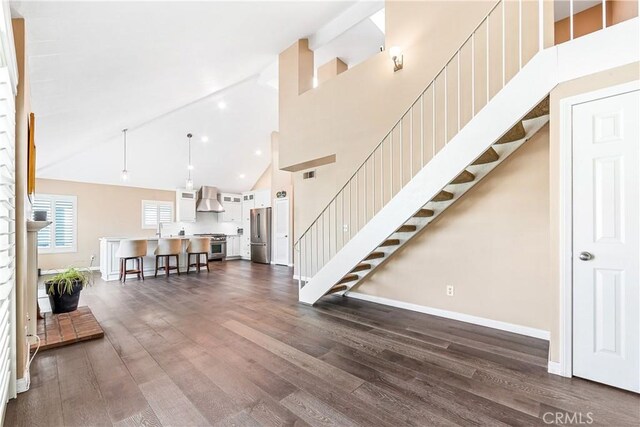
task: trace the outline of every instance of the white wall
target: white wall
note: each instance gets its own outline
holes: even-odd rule
[[[237,235],[237,229],[243,226],[239,223],[219,222],[219,216],[221,220],[221,214],[210,212],[198,212],[196,215],[196,223],[181,222],[177,222],[163,225],[162,236],[177,235],[183,227],[186,235],[200,234],[205,233],[211,233],[231,235]]]

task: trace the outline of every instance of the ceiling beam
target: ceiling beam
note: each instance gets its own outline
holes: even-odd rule
[[[384,8],[384,1],[376,0],[372,1],[359,1],[355,4],[343,12],[330,22],[326,24],[315,33],[309,37],[309,49],[314,50],[328,43],[359,23],[368,18],[380,10]]]

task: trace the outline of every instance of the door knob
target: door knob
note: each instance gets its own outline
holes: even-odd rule
[[[593,259],[593,255],[591,253],[584,251],[586,252],[581,252],[579,256],[579,259],[583,261],[588,261],[592,259]]]

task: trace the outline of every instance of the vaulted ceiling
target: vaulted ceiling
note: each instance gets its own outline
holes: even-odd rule
[[[128,153],[129,185],[154,188],[174,189],[183,186],[187,172],[187,132],[194,134],[192,143],[195,186],[214,185],[228,191],[248,190],[269,164],[270,133],[277,129],[277,89],[270,84],[276,76],[266,75],[278,54],[298,38],[309,36],[351,6],[355,2],[93,2],[12,2],[12,14],[26,19],[32,108],[37,118],[38,177],[101,183],[120,184],[123,150],[121,129],[128,128]]]

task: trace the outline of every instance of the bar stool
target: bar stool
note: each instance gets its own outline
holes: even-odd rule
[[[196,270],[199,274],[201,266],[205,265],[208,273],[209,271],[208,255],[210,247],[210,238],[202,237],[204,238],[194,238],[190,239],[187,249],[187,275],[189,272],[191,266],[196,267]],[[196,257],[196,262],[191,264],[191,259],[192,255]],[[204,254],[206,263],[201,263],[201,258]]]
[[[136,274],[138,279],[144,280],[144,270],[143,257],[147,255],[147,240],[121,240],[115,257],[118,257],[120,261],[119,276],[119,280],[123,283],[125,283],[127,274]],[[127,269],[127,260],[135,260],[136,265],[136,269]]]
[[[158,245],[154,252],[156,260],[155,261],[155,276],[157,278],[158,270],[163,269],[165,273],[168,278],[170,270],[177,270],[178,275],[180,274],[179,267],[179,255],[181,251],[182,243],[182,239],[172,238],[158,240]],[[176,261],[176,266],[170,266],[170,257],[175,257]],[[163,258],[163,265],[159,267],[159,258]]]

